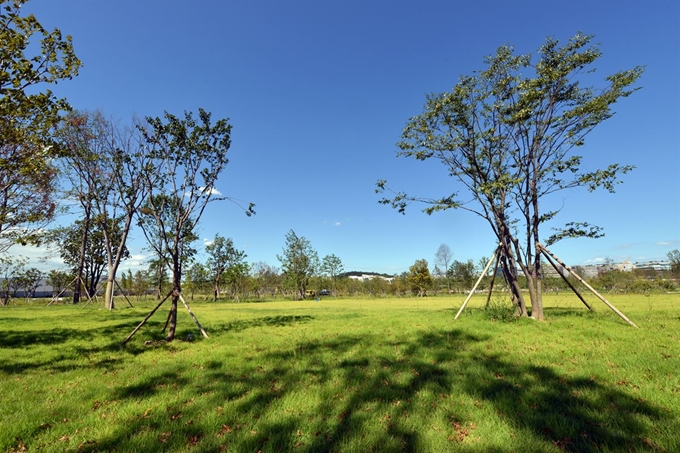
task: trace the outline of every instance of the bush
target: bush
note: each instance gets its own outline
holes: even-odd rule
[[[516,307],[506,299],[502,298],[500,299],[494,298],[486,305],[484,310],[487,318],[493,321],[508,322],[512,322],[517,319],[516,312]]]

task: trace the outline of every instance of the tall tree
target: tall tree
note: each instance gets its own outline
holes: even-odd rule
[[[94,215],[99,221],[104,240],[104,249],[107,268],[107,277],[105,293],[105,305],[109,310],[114,308],[115,277],[120,263],[124,258],[128,236],[137,211],[145,201],[148,191],[145,176],[152,179],[158,175],[149,171],[151,157],[143,145],[139,129],[132,127],[123,127],[99,111],[90,112],[80,111],[69,114],[60,127],[59,136],[69,153],[64,160],[71,180],[71,191],[81,203],[85,220]],[[115,231],[109,231],[110,219],[116,219]],[[86,241],[87,229],[82,240]]]
[[[522,315],[527,315],[527,309],[519,286],[517,268],[527,278],[533,318],[543,319],[541,288],[540,227],[558,214],[559,209],[547,208],[540,203],[547,196],[566,189],[584,187],[591,191],[601,188],[613,192],[621,176],[634,167],[614,163],[603,169],[588,171],[582,169],[582,156],[576,155],[575,150],[584,145],[586,136],[595,127],[613,115],[611,104],[637,90],[631,87],[641,76],[644,68],[638,67],[608,75],[601,87],[582,87],[583,79],[592,78],[590,67],[602,54],[592,42],[592,36],[578,34],[563,45],[550,37],[535,55],[515,55],[511,47],[503,46],[485,60],[488,68],[471,76],[463,76],[451,91],[428,96],[424,112],[410,119],[403,132],[399,155],[423,161],[433,159],[440,162],[457,183],[451,193],[439,198],[423,198],[397,192],[381,201],[403,211],[410,202],[419,201],[429,205],[424,211],[429,214],[451,208],[465,209],[485,219],[498,239],[502,272]],[[569,222],[544,241],[546,246],[566,237],[600,237],[600,229],[585,222]],[[385,180],[378,182],[377,192],[388,190]],[[458,196],[457,189],[462,189],[466,195]]]
[[[65,99],[57,99],[46,86],[77,75],[81,63],[75,55],[70,36],[63,37],[58,29],[47,31],[33,15],[21,16],[21,8],[26,0],[0,0],[0,251],[4,251],[15,242],[27,243],[37,240],[37,233],[56,213],[56,203],[54,199],[56,184],[56,171],[53,164],[53,158],[60,154],[60,148],[53,138],[53,128],[58,122],[61,114],[70,108]]]
[[[443,269],[442,273],[446,281],[447,289],[450,293],[451,288],[450,283],[448,276],[448,271],[451,261],[453,257],[453,253],[449,247],[449,246],[445,244],[441,244],[437,250],[435,254],[435,259],[434,263],[436,269]]]
[[[246,256],[245,252],[235,249],[232,238],[225,238],[216,233],[212,242],[205,247],[208,258],[206,264],[207,272],[212,282],[213,288],[213,303],[217,300],[220,290],[220,285],[227,270],[242,263]]]
[[[295,289],[296,298],[304,299],[306,295],[306,291],[311,277],[316,273],[319,265],[318,255],[306,238],[298,235],[291,229],[286,236],[286,242],[283,251],[283,255],[277,255],[277,259],[282,263],[282,271],[286,280]]]
[[[187,112],[181,118],[166,112],[164,119],[147,117],[148,127],[142,129],[152,161],[145,172],[147,189],[150,195],[144,208],[140,211],[142,219],[140,223],[150,245],[160,257],[166,259],[171,272],[173,289],[167,341],[173,341],[176,328],[178,302],[180,297],[183,268],[190,244],[196,237],[195,233],[196,227],[209,202],[227,199],[216,190],[217,179],[228,162],[226,155],[231,143],[231,126],[226,119],[221,119],[212,124],[210,113],[200,108],[197,119]],[[252,215],[252,204],[245,209],[247,215]]]
[[[419,297],[425,296],[428,288],[430,288],[433,282],[433,279],[430,273],[427,260],[421,259],[416,261],[409,269],[407,279],[413,291],[416,292]]]

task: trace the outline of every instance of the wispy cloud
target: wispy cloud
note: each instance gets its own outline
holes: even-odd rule
[[[341,222],[337,221],[333,224],[336,226],[340,226],[341,224]]]
[[[656,245],[666,247],[673,246],[677,244],[677,241],[658,241],[660,242],[656,242]]]
[[[596,264],[603,263],[605,260],[605,258],[601,257],[597,257],[592,259],[586,260],[586,263],[592,264]]]

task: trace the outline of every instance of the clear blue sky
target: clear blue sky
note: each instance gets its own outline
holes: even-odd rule
[[[417,258],[432,261],[439,244],[446,243],[459,261],[491,255],[495,242],[486,223],[465,211],[453,211],[427,216],[414,206],[404,215],[379,204],[374,189],[377,179],[387,179],[393,187],[422,196],[438,196],[451,192],[454,183],[440,166],[396,157],[396,143],[407,120],[422,111],[426,93],[449,90],[461,76],[483,67],[483,56],[493,53],[499,45],[511,44],[521,53],[534,52],[549,35],[564,41],[579,31],[595,35],[604,55],[596,64],[598,76],[646,64],[639,91],[615,105],[616,115],[591,133],[582,151],[591,170],[615,162],[636,165],[615,194],[566,191],[551,202],[565,204],[557,222],[586,221],[606,228],[604,239],[564,240],[552,248],[568,264],[588,264],[609,257],[617,261],[663,259],[668,251],[680,247],[680,82],[680,2],[669,0],[486,1],[482,2],[431,1],[215,0],[180,1],[176,0],[31,0],[25,7],[48,29],[56,27],[73,37],[75,51],[84,64],[79,76],[53,88],[77,109],[100,109],[127,122],[133,114],[161,116],[165,110],[177,114],[202,107],[218,118],[229,117],[234,127],[230,163],[216,186],[223,194],[256,204],[257,215],[249,219],[232,203],[213,203],[202,220],[200,238],[231,237],[251,262],[262,261],[278,266],[285,235],[291,229],[310,240],[320,256],[333,253],[342,259],[345,269],[394,273],[405,271]],[[141,232],[133,232],[134,266],[147,254]],[[15,253],[32,254],[17,247]]]

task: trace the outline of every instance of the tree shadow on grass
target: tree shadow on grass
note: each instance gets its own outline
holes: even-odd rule
[[[210,329],[211,332],[218,332],[222,333],[231,332],[239,332],[247,329],[261,327],[280,327],[298,324],[306,323],[314,319],[311,315],[280,315],[278,316],[269,316],[251,319],[241,320],[237,320],[225,323],[217,324],[213,325]]]
[[[573,377],[562,375],[549,367],[511,363],[496,355],[482,355],[469,361],[467,368],[468,372],[463,381],[463,389],[470,395],[493,405],[498,416],[504,420],[515,429],[523,431],[564,451],[585,452],[616,451],[641,451],[654,449],[650,427],[663,420],[669,421],[669,413],[611,385],[598,382],[593,378]]]
[[[49,369],[55,372],[62,372],[85,368],[93,368],[110,371],[123,362],[126,355],[138,355],[154,348],[135,344],[125,348],[121,346],[119,338],[121,333],[132,330],[135,326],[129,322],[120,322],[90,329],[76,328],[60,328],[5,331],[0,338],[0,353],[4,357],[0,364],[0,371],[9,374],[18,374],[30,370]],[[33,357],[28,353],[34,350]],[[156,338],[160,340],[160,336],[156,333]],[[11,352],[21,350],[21,353]]]
[[[150,431],[160,450],[185,451],[195,447],[196,451],[288,451],[317,452],[349,450],[391,452],[423,451],[433,446],[431,436],[437,436],[439,451],[480,451],[480,445],[473,442],[475,426],[493,417],[492,424],[502,425],[512,433],[499,444],[485,443],[484,451],[568,451],[579,452],[664,450],[654,443],[654,426],[673,427],[672,415],[613,384],[601,383],[594,379],[562,374],[549,367],[508,360],[487,350],[488,335],[474,335],[455,329],[426,331],[412,336],[386,338],[379,334],[353,336],[340,334],[289,344],[241,360],[236,369],[217,358],[210,360],[196,377],[188,379],[185,368],[147,375],[138,383],[118,387],[111,398],[134,399],[174,395],[166,387],[172,383],[188,387],[195,398],[167,402],[171,409],[151,420],[141,414],[83,451],[132,450],[146,446],[141,439]],[[262,326],[301,320],[284,317],[278,320],[263,317],[257,322]],[[192,422],[175,423],[170,431],[166,420],[179,415]],[[200,422],[206,411],[214,414],[219,421]],[[235,324],[227,329],[249,328],[255,325]],[[426,430],[435,430],[425,442]],[[376,353],[371,344],[382,343]],[[470,411],[470,400],[479,408]],[[163,431],[173,434],[163,440]]]

